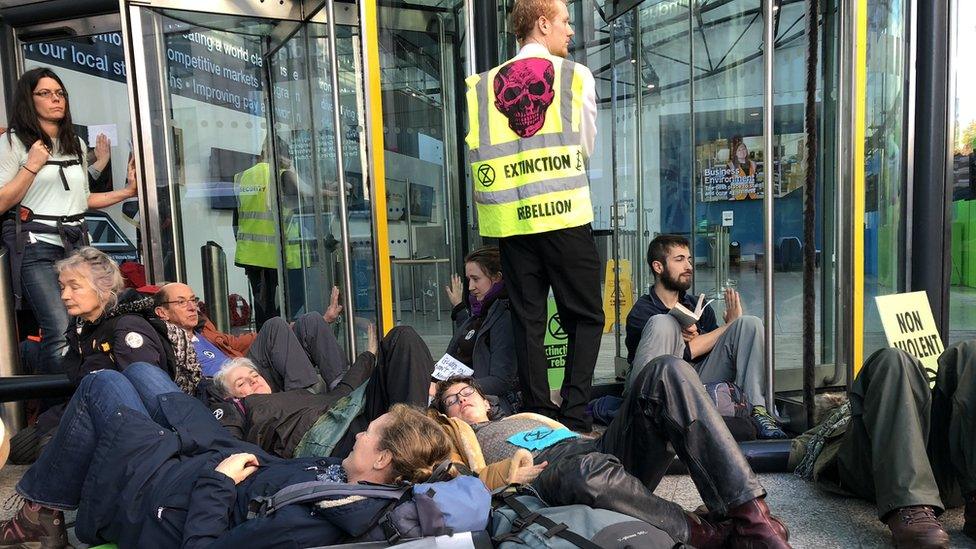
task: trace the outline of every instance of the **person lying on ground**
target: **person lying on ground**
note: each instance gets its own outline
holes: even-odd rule
[[[167,334],[179,364],[187,369],[199,369],[205,377],[211,377],[227,359],[247,356],[257,365],[263,376],[274,390],[306,389],[312,392],[326,391],[335,385],[349,367],[330,324],[336,320],[341,312],[338,288],[333,288],[330,305],[325,314],[309,313],[302,316],[291,327],[282,317],[275,317],[266,322],[259,331],[236,336],[219,332],[211,321],[203,316],[198,309],[199,299],[187,284],[171,283],[161,287],[155,296],[155,314],[167,324]],[[363,353],[356,360],[372,360]],[[375,348],[370,348],[368,352],[375,354]]]
[[[485,246],[470,253],[465,259],[465,277],[467,281],[468,296],[465,301],[461,276],[453,275],[451,287],[444,288],[453,307],[454,334],[447,348],[447,353],[474,370],[472,376],[486,393],[498,397],[500,406],[505,413],[517,411],[519,404],[518,381],[512,320],[508,295],[502,275],[498,246]]]
[[[375,361],[357,361],[330,392],[315,395],[302,389],[274,392],[253,362],[246,358],[233,359],[224,364],[213,378],[214,386],[227,398],[210,404],[215,416],[234,436],[258,445],[268,452],[284,457],[316,455],[340,455],[351,447],[356,432],[397,403],[426,406],[429,398],[433,359],[419,335],[411,327],[399,326],[390,331],[379,344]]]
[[[454,378],[438,383],[433,403],[440,414],[435,415],[455,445],[456,458],[467,464],[493,489],[508,483],[530,483],[550,505],[584,504],[620,512],[657,526],[676,539],[698,548],[722,547],[729,541],[736,547],[789,548],[787,528],[769,510],[764,500],[766,493],[706,393],[692,366],[673,356],[663,356],[649,362],[635,378],[634,385],[623,402],[620,412],[603,435],[595,439],[580,437],[554,420],[535,414],[523,413],[492,421],[490,405],[472,378]],[[653,494],[676,454],[682,459],[711,515],[708,519],[684,511],[679,505]]]
[[[406,406],[397,406],[373,420],[356,438],[354,447],[344,459],[322,458],[286,460],[272,456],[254,445],[233,438],[198,400],[183,393],[155,364],[135,363],[122,372],[101,369],[86,376],[73,397],[53,441],[15,487],[24,502],[14,517],[0,523],[0,547],[42,546],[48,549],[68,548],[63,511],[78,509],[74,530],[80,540],[92,544],[115,542],[122,548],[181,547],[188,549],[220,547],[321,546],[339,542],[357,519],[371,509],[369,500],[353,502],[349,513],[326,516],[307,504],[294,504],[269,515],[249,518],[250,502],[297,483],[320,480],[350,483],[365,481],[374,483],[419,482],[429,477],[434,467],[450,456],[450,446],[442,430],[422,413]]]
[[[964,534],[976,540],[976,414],[976,341],[966,341],[949,346],[939,357],[934,389],[930,389],[930,374],[916,358],[897,348],[884,348],[868,358],[852,384],[848,403],[838,409],[819,425],[793,441],[789,462],[797,474],[829,490],[857,496],[876,503],[878,516],[890,529],[895,547],[927,549],[949,547],[950,538],[937,518],[946,508],[965,504]]]

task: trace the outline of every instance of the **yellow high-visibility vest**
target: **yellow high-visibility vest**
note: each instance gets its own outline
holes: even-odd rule
[[[270,187],[270,165],[266,162],[261,162],[234,176],[234,189],[238,199],[238,227],[235,257],[235,264],[239,266],[253,266],[277,269],[280,243],[275,215],[271,210],[268,194]],[[286,269],[296,269],[301,267],[300,243],[297,234],[292,238],[291,232],[297,232],[298,226],[289,219],[286,235],[288,239],[286,246]]]
[[[580,130],[583,116],[584,66],[555,56],[519,57],[483,73],[466,78],[469,131],[466,137],[470,159],[480,234],[487,237],[502,237],[537,233],[580,226],[592,222],[593,215]]]

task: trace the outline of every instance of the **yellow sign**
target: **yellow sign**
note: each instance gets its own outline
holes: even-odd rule
[[[615,266],[615,260],[609,259],[606,266],[605,285],[603,304],[605,319],[604,333],[610,333],[616,318],[615,308],[619,301],[621,322],[624,322],[634,303],[634,298],[631,265],[629,260],[621,258],[619,269],[619,292],[616,285],[617,279],[614,274]]]
[[[921,291],[909,293],[897,294],[874,297],[889,346],[898,348],[919,359],[923,366],[931,372],[930,377],[933,381],[938,370],[938,359],[944,349],[943,344],[933,317],[926,292]]]

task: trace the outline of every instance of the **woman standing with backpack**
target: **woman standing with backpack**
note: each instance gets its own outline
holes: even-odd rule
[[[127,183],[123,189],[101,193],[89,193],[89,168],[84,143],[74,132],[67,91],[59,77],[48,68],[36,68],[24,73],[15,85],[9,130],[0,141],[0,212],[4,212],[0,226],[0,234],[10,253],[13,290],[17,298],[27,298],[42,332],[40,373],[60,373],[60,359],[66,344],[64,334],[68,324],[68,315],[62,303],[54,263],[64,258],[75,248],[89,243],[84,218],[85,210],[104,208],[136,195],[135,172],[131,162],[128,170]],[[102,168],[108,143],[102,138],[98,163]]]

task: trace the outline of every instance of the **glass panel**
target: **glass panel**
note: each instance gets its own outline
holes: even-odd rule
[[[399,0],[379,12],[381,76],[382,80],[388,221],[394,292],[394,315],[397,323],[413,326],[425,339],[435,356],[447,349],[454,327],[450,317],[451,306],[444,289],[450,282],[450,273],[461,273],[460,258],[464,256],[462,216],[458,214],[467,170],[459,168],[460,151],[457,136],[463,134],[458,125],[459,98],[463,98],[463,70],[459,34],[463,28],[459,15],[463,8],[463,2],[453,2],[450,9],[427,7],[420,2]]]
[[[125,185],[126,167],[131,150],[131,135],[124,58],[121,33],[113,32],[96,35],[21,44],[25,70],[41,67],[48,67],[54,70],[62,80],[74,103],[71,112],[76,132],[88,145],[88,158],[90,165],[97,162],[94,145],[98,136],[103,134],[110,138],[111,145],[110,156],[99,178],[89,181],[91,192],[99,192],[120,189]],[[92,245],[119,260],[139,260],[139,248],[132,243],[137,241],[138,199],[131,199],[101,210],[105,215],[94,216],[89,222]],[[94,239],[96,228],[102,238]]]
[[[285,260],[291,262],[285,284],[289,314],[293,317],[306,312],[323,312],[328,308],[332,286],[343,287],[342,270],[345,264],[352,269],[354,307],[357,318],[370,322],[376,322],[376,300],[369,184],[364,176],[365,153],[363,99],[360,83],[358,28],[337,26],[336,47],[339,88],[339,103],[346,203],[349,223],[351,261],[347,263],[342,260],[342,211],[340,207],[331,76],[333,66],[329,53],[328,24],[313,22],[305,25],[272,56],[270,72],[275,83],[272,96],[275,145],[287,151],[277,157],[291,162],[292,175],[284,163],[278,167],[283,173],[280,183],[281,204],[280,231],[293,248],[286,248]],[[365,348],[365,330],[359,329],[357,349]]]
[[[762,272],[764,238],[763,207],[765,165],[762,149],[762,107],[763,95],[761,2],[754,0],[740,0],[721,4],[695,2],[693,15],[694,115],[694,171],[695,191],[690,203],[691,231],[694,236],[694,253],[696,261],[695,291],[717,299],[725,287],[732,286],[739,290],[745,314],[762,317],[764,304]],[[739,270],[733,273],[728,258],[732,242],[736,242]],[[687,123],[687,116],[677,115],[668,121],[671,128]],[[718,300],[713,305],[719,319],[724,313],[724,301]],[[722,221],[728,217],[731,211],[732,225]]]
[[[774,233],[777,348],[776,369],[794,369],[800,367],[802,323],[802,211],[805,170],[804,106],[806,23],[803,3],[786,3],[778,10],[776,28],[774,162],[764,162],[762,147],[763,115],[762,3],[757,0],[670,2],[647,0],[608,23],[603,19],[607,3],[596,0],[578,0],[569,4],[575,30],[573,60],[588,65],[597,81],[599,136],[589,167],[597,240],[605,259],[629,260],[633,293],[635,297],[647,292],[653,279],[646,265],[646,244],[659,233],[681,233],[693,242],[696,270],[694,291],[718,298],[723,287],[734,286],[741,294],[746,313],[762,317],[765,303],[763,283],[764,241],[763,205],[765,164],[773,164]],[[819,185],[815,240],[820,255],[829,254],[830,262],[817,268],[817,362],[833,362],[833,300],[819,301],[825,291],[832,297],[836,283],[832,244],[838,221],[832,207],[836,185],[829,153],[835,141],[821,140],[823,181]],[[604,338],[596,379],[612,380],[627,352],[620,325]],[[798,389],[801,376],[780,375],[778,389]],[[612,311],[611,321],[625,323],[626,308]],[[837,35],[835,26],[828,37],[835,53]],[[713,305],[719,318],[725,311],[721,299]],[[822,71],[818,70],[818,94],[823,95]],[[791,255],[784,260],[778,250],[788,248]],[[835,133],[820,122],[821,134]],[[734,158],[732,143],[741,156]]]
[[[952,46],[954,51],[951,67],[954,71],[955,87],[949,101],[955,108],[954,131],[954,155],[952,176],[953,201],[952,205],[951,250],[952,263],[950,297],[950,318],[948,340],[949,344],[976,338],[976,98],[971,91],[976,88],[976,76],[963,65],[965,56],[976,49],[976,2],[955,2],[955,42]]]
[[[904,145],[906,61],[906,0],[868,0],[867,65],[868,69],[866,95],[864,263],[864,357],[887,345],[875,303],[874,297],[904,291],[904,251],[906,247],[904,219]]]
[[[775,366],[777,370],[801,369],[803,364],[803,268],[805,187],[807,170],[807,138],[805,120],[806,68],[808,39],[806,29],[807,5],[798,3],[783,5],[777,12],[777,30],[774,75],[774,144],[776,157],[774,181],[774,267],[776,271],[774,295],[776,325],[775,342]],[[821,342],[823,330],[831,331],[833,326],[824,326],[821,317],[823,312],[821,276],[832,279],[833,263],[825,265],[818,259],[822,257],[825,209],[818,204],[814,224],[814,246],[818,260],[815,266],[814,344],[816,365],[825,361]],[[802,377],[797,376],[780,376],[776,390],[798,390],[802,388]],[[817,70],[817,94],[822,97],[822,71]],[[819,171],[821,176],[834,174],[834,168],[827,167]],[[815,122],[823,134],[824,121],[820,118]],[[814,186],[818,193],[823,193],[823,183]],[[822,152],[827,143],[821,140],[818,145]],[[826,357],[831,359],[833,352],[831,348]],[[832,368],[827,376],[834,378]]]
[[[338,184],[331,71],[336,67],[329,55],[327,24],[313,22],[298,28],[276,52],[269,49],[273,37],[295,27],[293,23],[228,15],[138,9],[148,67],[147,80],[139,88],[150,97],[152,142],[142,144],[153,149],[162,228],[161,245],[166,254],[165,279],[184,279],[199,293],[203,291],[205,273],[199,249],[208,242],[220,244],[227,256],[229,293],[247,296],[258,327],[266,319],[280,314],[291,320],[303,312],[325,311],[333,284],[343,289],[343,269],[351,268],[357,292],[345,317],[376,321],[376,302],[369,183],[364,176],[363,117],[359,39],[356,29],[344,25],[337,28],[340,129],[345,165],[345,189]],[[349,221],[351,258],[342,257],[342,219]],[[348,212],[340,210],[339,193],[346,193]],[[357,330],[361,345],[365,346],[365,331]]]

